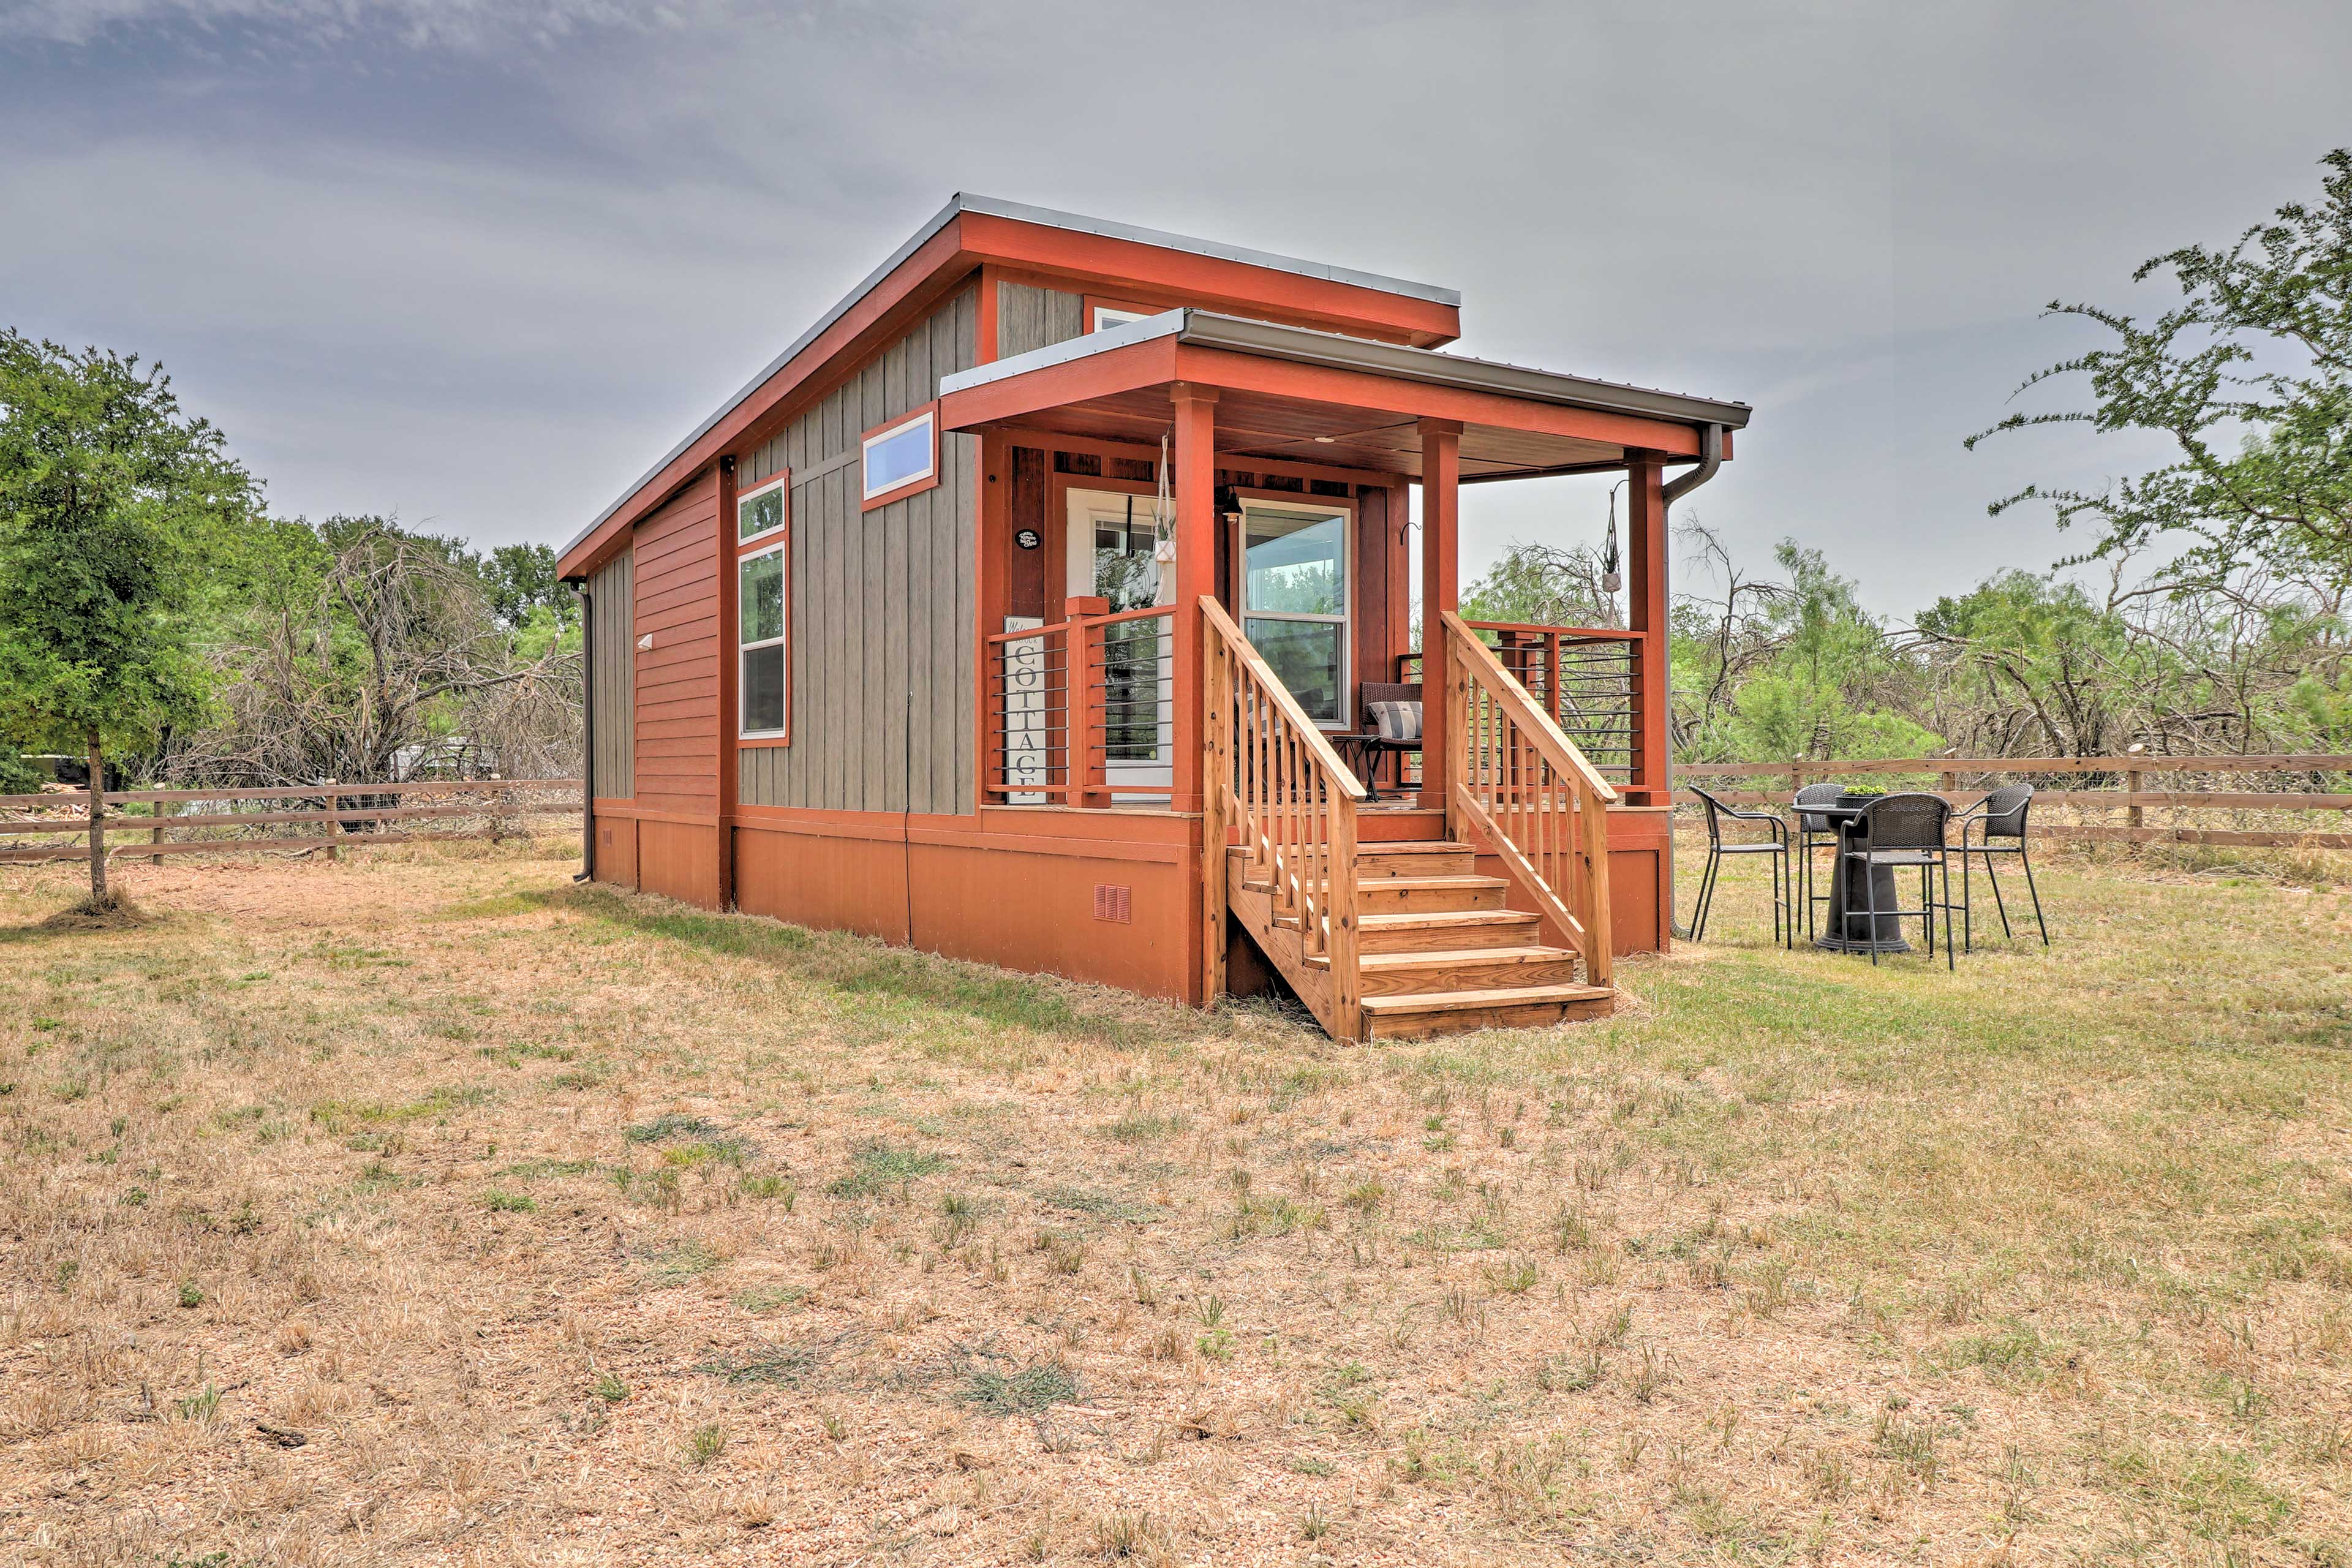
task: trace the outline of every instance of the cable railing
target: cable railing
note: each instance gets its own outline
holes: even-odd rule
[[[1619,787],[1632,783],[1641,725],[1639,675],[1644,640],[1641,634],[1620,630],[1465,620],[1467,627],[1601,775]],[[1398,658],[1399,680],[1420,679],[1420,655],[1409,652]]]
[[[1111,614],[1097,609],[1101,600],[1073,600],[1064,621],[991,635],[983,689],[988,716],[984,790],[992,803],[1102,808],[1125,804],[1166,804],[1172,792],[1174,679],[1172,607],[1158,606]]]
[[[1616,792],[1489,647],[1474,625],[1441,612],[1449,671],[1446,683],[1450,835],[1466,840],[1463,826],[1477,827],[1513,879],[1582,959],[1588,984],[1609,985],[1612,953],[1605,809],[1617,799]]]

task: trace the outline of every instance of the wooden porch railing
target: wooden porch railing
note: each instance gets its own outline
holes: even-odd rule
[[[1124,798],[1165,801],[1172,790],[1166,773],[1172,759],[1174,687],[1172,607],[1158,606],[1108,615],[1099,600],[1070,600],[1071,612],[1059,623],[990,635],[984,691],[988,722],[983,785],[992,802],[1107,807]]]
[[[1614,629],[1466,620],[1463,621],[1601,775],[1621,788],[1632,782],[1638,753],[1641,663],[1646,640],[1641,633]],[[1398,655],[1396,679],[1419,680],[1421,655],[1410,652]]]
[[[1588,984],[1611,984],[1612,958],[1606,809],[1618,794],[1505,667],[1475,629],[1452,612],[1441,612],[1447,661],[1448,827],[1450,837],[1469,841],[1463,826],[1478,827],[1514,879],[1583,962]]]
[[[1299,929],[1307,956],[1327,958],[1332,992],[1327,1031],[1337,1040],[1362,1038],[1357,897],[1358,806],[1367,791],[1216,600],[1204,595],[1199,602],[1203,621],[1204,847],[1209,995],[1223,993],[1228,888],[1226,844],[1236,827],[1250,878],[1270,885],[1275,917]]]

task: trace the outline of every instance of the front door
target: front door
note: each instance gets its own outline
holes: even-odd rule
[[[1173,658],[1171,619],[1162,615],[1118,623],[1106,628],[1104,707],[1107,746],[1106,776],[1117,800],[1118,789],[1167,789],[1172,783]],[[1173,564],[1156,560],[1155,497],[1075,489],[1068,490],[1067,595],[1103,598],[1113,614],[1172,603]]]

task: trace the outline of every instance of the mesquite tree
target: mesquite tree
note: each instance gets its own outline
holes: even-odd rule
[[[2226,250],[2190,245],[2143,263],[2134,279],[2169,270],[2183,301],[2147,322],[2100,306],[2053,302],[2050,311],[2098,322],[2116,341],[2030,376],[2018,391],[2076,373],[2089,375],[2095,409],[2014,415],[1966,441],[1969,447],[1993,433],[2047,424],[2084,423],[2103,431],[2146,430],[2169,438],[2178,455],[2168,463],[2097,491],[2030,487],[1990,506],[1994,514],[2033,499],[2051,504],[2062,527],[2085,520],[2102,531],[2087,556],[2112,556],[2175,539],[2186,548],[2171,573],[2181,583],[2221,584],[2248,566],[2306,584],[2315,599],[2338,604],[2352,583],[2352,150],[2338,149],[2324,157],[2321,201],[2281,206],[2273,221],[2250,227]]]
[[[212,584],[206,574],[228,531],[256,510],[257,487],[209,422],[184,415],[161,367],[91,347],[78,353],[0,328],[0,731],[14,742],[84,751],[92,775],[91,893],[94,903],[107,896],[101,801],[107,752],[152,745],[169,726],[193,721],[205,708],[208,674],[193,644]]]

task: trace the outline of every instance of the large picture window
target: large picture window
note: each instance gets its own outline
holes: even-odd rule
[[[863,440],[863,499],[867,507],[883,504],[937,482],[937,413],[931,408],[913,416],[867,434]]]
[[[782,735],[786,727],[786,660],[787,615],[784,548],[780,542],[776,547],[740,558],[739,564],[739,626],[740,644],[740,731],[745,737]]]
[[[1325,725],[1343,725],[1349,681],[1347,635],[1349,513],[1341,509],[1254,501],[1244,503],[1243,590],[1244,633],[1309,716]]]

